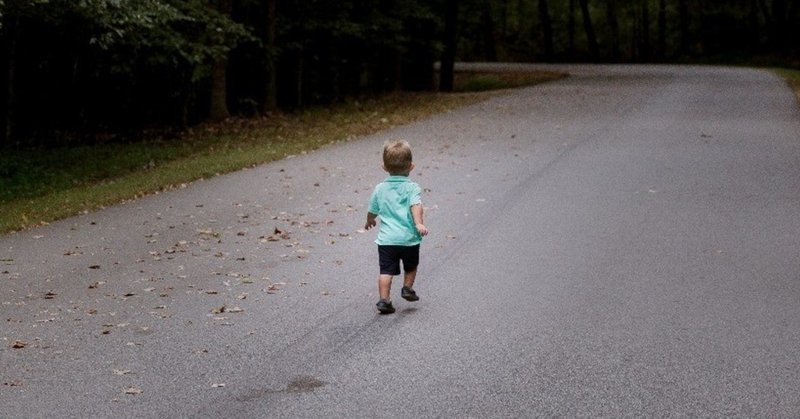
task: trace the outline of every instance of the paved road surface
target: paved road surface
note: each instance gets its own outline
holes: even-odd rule
[[[177,190],[0,239],[0,409],[4,417],[390,417],[681,416],[800,417],[800,109],[784,82],[766,71],[709,67],[573,66],[570,78],[519,91],[418,123],[235,174],[198,182]],[[395,283],[396,315],[377,316],[375,232],[360,233],[371,188],[384,177],[379,158],[384,139],[407,138],[415,147],[416,179],[425,189],[426,218],[432,234],[424,241],[416,304],[402,301]]]

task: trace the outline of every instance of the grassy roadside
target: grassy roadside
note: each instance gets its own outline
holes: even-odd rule
[[[180,187],[189,182],[284,158],[289,155],[310,151],[327,144],[349,140],[487,99],[493,90],[531,85],[562,77],[563,74],[536,72],[532,73],[475,73],[459,74],[455,82],[456,93],[448,94],[426,93],[400,93],[360,102],[353,101],[326,108],[311,109],[293,114],[278,114],[263,118],[230,120],[224,123],[197,127],[178,138],[166,140],[152,139],[122,144],[115,143],[55,149],[4,150],[0,158],[0,234],[21,230],[151,194]]]
[[[786,80],[789,85],[794,91],[798,99],[800,102],[800,70],[797,70],[781,68],[782,69],[776,69],[775,72]]]

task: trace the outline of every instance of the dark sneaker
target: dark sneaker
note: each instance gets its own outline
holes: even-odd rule
[[[419,298],[416,293],[412,288],[406,287],[404,286],[401,291],[401,295],[405,300],[412,301],[417,301],[420,299]]]
[[[382,299],[376,304],[378,311],[382,314],[390,314],[395,312],[395,309],[390,301]]]

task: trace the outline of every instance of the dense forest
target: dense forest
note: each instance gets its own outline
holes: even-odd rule
[[[224,119],[232,115],[252,116],[399,90],[449,90],[452,86],[452,61],[713,62],[759,62],[797,67],[799,62],[800,2],[791,0],[343,0],[0,0],[0,35],[2,42],[0,97],[0,143],[4,147],[111,140],[151,129],[179,129],[205,121]],[[435,73],[433,63],[441,62],[441,74]]]

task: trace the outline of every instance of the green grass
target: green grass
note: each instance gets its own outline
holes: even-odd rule
[[[511,72],[503,73],[481,72],[461,72],[455,74],[454,81],[454,90],[458,92],[477,92],[520,87],[537,84],[546,81],[565,76],[564,74],[553,73],[549,72]]]
[[[775,70],[775,72],[786,80],[789,85],[794,91],[799,101],[800,99],[800,70],[792,69],[780,68]]]
[[[145,139],[126,143],[110,143],[71,147],[3,150],[0,160],[0,233],[21,230],[177,187],[189,182],[284,158],[289,155],[310,151],[327,144],[349,140],[484,100],[494,93],[400,93],[360,102],[353,101],[326,108],[318,108],[292,114],[277,114],[262,118],[229,120],[224,123],[196,127],[176,138],[164,140]],[[513,73],[505,74],[472,73],[458,75],[455,84],[456,91],[469,92],[509,88],[535,84],[564,76],[556,73]]]

